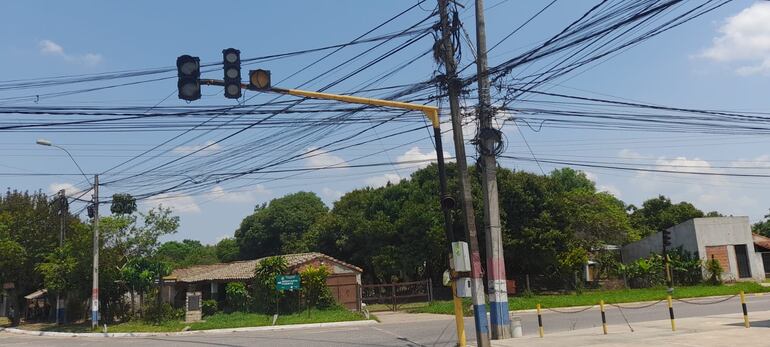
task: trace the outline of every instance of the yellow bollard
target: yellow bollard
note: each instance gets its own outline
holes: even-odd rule
[[[536,305],[537,311],[538,320],[539,330],[539,336],[542,338],[544,336],[544,332],[542,319],[541,314],[541,305],[539,304]]]
[[[743,314],[744,320],[744,324],[745,328],[750,328],[750,324],[747,311],[747,307],[745,299],[745,295],[744,291],[740,291],[740,299],[742,307]]]
[[[671,295],[668,295],[667,297],[669,313],[670,315],[671,325],[672,331],[676,331],[675,321]]]
[[[461,299],[456,295],[456,282],[452,279],[451,284],[455,316],[458,344],[459,347],[466,347],[466,339],[464,327],[463,312]]]
[[[602,323],[603,331],[604,335],[607,335],[607,328],[605,312],[604,305],[604,301],[602,300],[600,300],[600,307]]]

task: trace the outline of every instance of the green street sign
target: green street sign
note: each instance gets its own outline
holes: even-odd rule
[[[276,278],[276,290],[295,290],[300,289],[300,275],[277,275]]]

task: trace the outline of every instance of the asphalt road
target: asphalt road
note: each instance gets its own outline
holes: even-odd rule
[[[36,337],[0,333],[0,346],[107,346],[111,347],[132,346],[222,346],[230,347],[255,346],[281,347],[286,346],[452,346],[455,342],[454,322],[451,316],[417,319],[411,315],[393,315],[384,323],[369,326],[328,328],[264,332],[247,332],[185,336],[174,336],[131,338]],[[544,311],[543,317],[545,333],[590,328],[601,329],[600,311],[596,307],[583,312],[567,314]],[[735,297],[725,302],[707,305],[686,304],[681,302],[674,302],[675,313],[678,318],[693,317],[741,312],[739,300]],[[654,306],[642,309],[622,309],[632,328],[636,322],[668,319],[667,303],[662,302]],[[525,335],[537,335],[537,314],[527,312],[516,314],[521,317]],[[770,296],[748,297],[749,316],[754,311],[770,311]],[[606,312],[608,324],[623,324],[625,321],[618,308],[607,305]],[[469,344],[474,342],[473,319],[467,318],[465,321]],[[690,301],[704,303],[713,302],[719,300],[711,298]],[[575,311],[575,309],[565,309],[562,311]],[[634,307],[629,304],[622,307]]]

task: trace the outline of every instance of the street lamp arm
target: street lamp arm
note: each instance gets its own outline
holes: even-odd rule
[[[68,150],[63,147],[53,144],[50,145],[64,151],[70,158],[79,170],[86,180],[90,185],[93,185],[89,178],[88,177],[84,172],[77,162]]]

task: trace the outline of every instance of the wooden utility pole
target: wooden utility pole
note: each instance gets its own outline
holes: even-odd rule
[[[506,339],[512,337],[508,307],[505,268],[503,252],[496,171],[496,152],[501,140],[500,132],[492,127],[493,116],[491,108],[490,85],[487,68],[488,69],[483,0],[475,0],[477,52],[477,75],[479,102],[478,108],[479,130],[477,139],[480,153],[483,197],[487,265],[488,293],[489,291],[491,331],[493,339]]]
[[[477,342],[477,346],[482,347],[490,346],[489,333],[486,311],[486,300],[484,292],[482,269],[475,220],[475,216],[472,199],[470,180],[467,166],[464,140],[462,128],[462,118],[460,113],[459,98],[461,87],[456,72],[456,63],[454,57],[454,49],[451,39],[451,31],[448,12],[448,0],[439,0],[439,11],[441,19],[442,41],[442,57],[446,71],[445,76],[447,83],[457,165],[464,224],[471,258],[471,285],[473,309]]]

